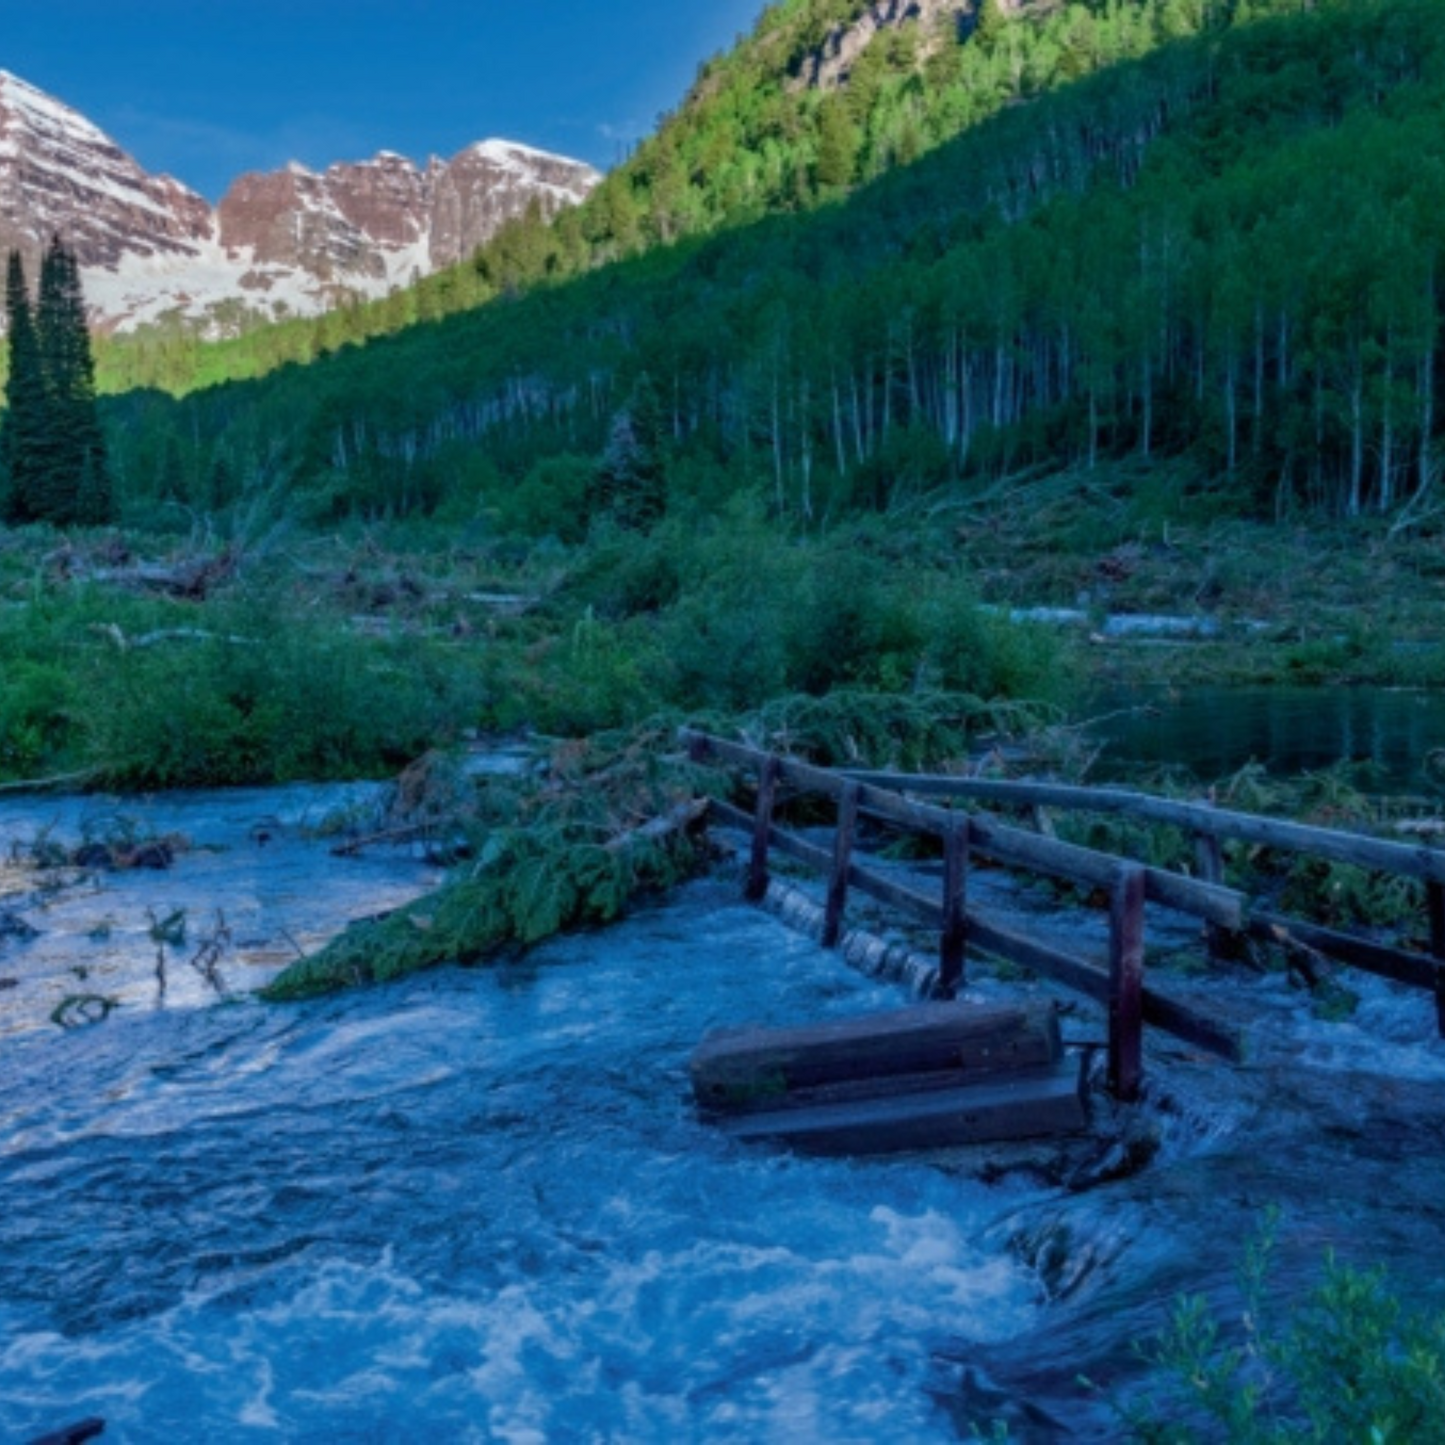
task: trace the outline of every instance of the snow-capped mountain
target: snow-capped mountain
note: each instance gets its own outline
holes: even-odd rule
[[[480,141],[446,162],[433,157],[424,168],[396,153],[382,152],[369,161],[337,163],[319,174],[295,163],[278,172],[243,174],[216,207],[169,176],[153,176],[84,116],[7,72],[0,70],[0,249],[19,248],[33,264],[52,234],[59,233],[79,256],[85,292],[97,327],[125,331],[171,316],[216,335],[232,331],[250,317],[316,314],[351,297],[374,297],[469,254],[536,199],[548,215],[583,199],[601,177],[587,165],[503,140]]]

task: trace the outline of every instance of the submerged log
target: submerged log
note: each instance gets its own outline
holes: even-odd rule
[[[989,1079],[963,1087],[814,1104],[807,1107],[729,1116],[721,1120],[725,1132],[739,1140],[781,1142],[801,1152],[830,1155],[883,1153],[1079,1133],[1088,1127],[1081,1062],[1067,1058],[1039,1073]]]
[[[706,1036],[689,1065],[696,1100],[706,1110],[731,1113],[794,1107],[869,1093],[934,1092],[964,1084],[1050,1069],[1062,1055],[1056,1012],[1051,1005],[994,1007],[949,1003],[930,1004],[798,1028],[721,1030]]]

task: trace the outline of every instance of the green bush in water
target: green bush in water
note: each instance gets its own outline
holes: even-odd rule
[[[610,845],[582,839],[569,831],[510,828],[493,833],[476,865],[441,889],[381,919],[353,925],[323,949],[285,970],[261,995],[272,1002],[305,999],[364,984],[391,981],[443,963],[476,963],[511,947],[527,947],[561,931],[602,925],[618,918],[630,900],[641,891],[670,887],[694,870],[701,856],[685,838],[641,838]]]

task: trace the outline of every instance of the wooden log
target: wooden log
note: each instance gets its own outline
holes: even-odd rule
[[[749,871],[745,894],[749,901],[758,902],[766,895],[768,881],[768,838],[776,802],[777,786],[781,769],[780,760],[770,756],[762,764],[758,786]]]
[[[963,981],[967,931],[966,894],[971,822],[965,817],[957,821],[946,838],[942,904],[938,998],[953,999]]]
[[[1040,1073],[984,1081],[973,1086],[823,1104],[803,1108],[730,1116],[721,1125],[734,1139],[783,1143],[801,1152],[824,1155],[873,1154],[1072,1134],[1086,1130],[1088,1123],[1080,1062],[1070,1057]]]
[[[831,872],[826,900],[821,942],[825,948],[835,948],[840,938],[848,885],[848,876],[855,838],[858,813],[858,787],[849,783],[844,788],[838,804],[838,818]]]
[[[1047,1068],[1060,1058],[1061,1046],[1056,1013],[1050,1004],[991,1007],[950,1003],[935,1003],[793,1028],[720,1030],[709,1034],[694,1053],[689,1068],[695,1097],[702,1108],[725,1113],[784,1107],[797,1095],[829,1085],[951,1072],[955,1083]]]
[[[1109,960],[1110,964],[1108,1077],[1111,1091],[1120,1103],[1136,1102],[1142,1077],[1143,985],[1144,960],[1144,871],[1138,866],[1125,868],[1116,883],[1111,896]]]

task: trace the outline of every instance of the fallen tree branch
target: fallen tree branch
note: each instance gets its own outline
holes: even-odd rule
[[[691,843],[691,834],[703,825],[707,801],[691,798],[643,824],[598,843],[580,828],[499,828],[490,837],[479,864],[463,876],[381,919],[353,925],[319,951],[287,967],[261,994],[270,1001],[291,1001],[319,996],[352,986],[394,980],[443,963],[478,963],[507,948],[528,947],[562,931],[614,922],[638,893],[671,886],[694,873],[705,853]]]
[[[187,560],[172,566],[144,563],[118,568],[98,568],[82,574],[87,580],[138,590],[156,592],[187,601],[204,601],[215,587],[234,576],[239,567],[240,555],[229,548],[214,556]]]

